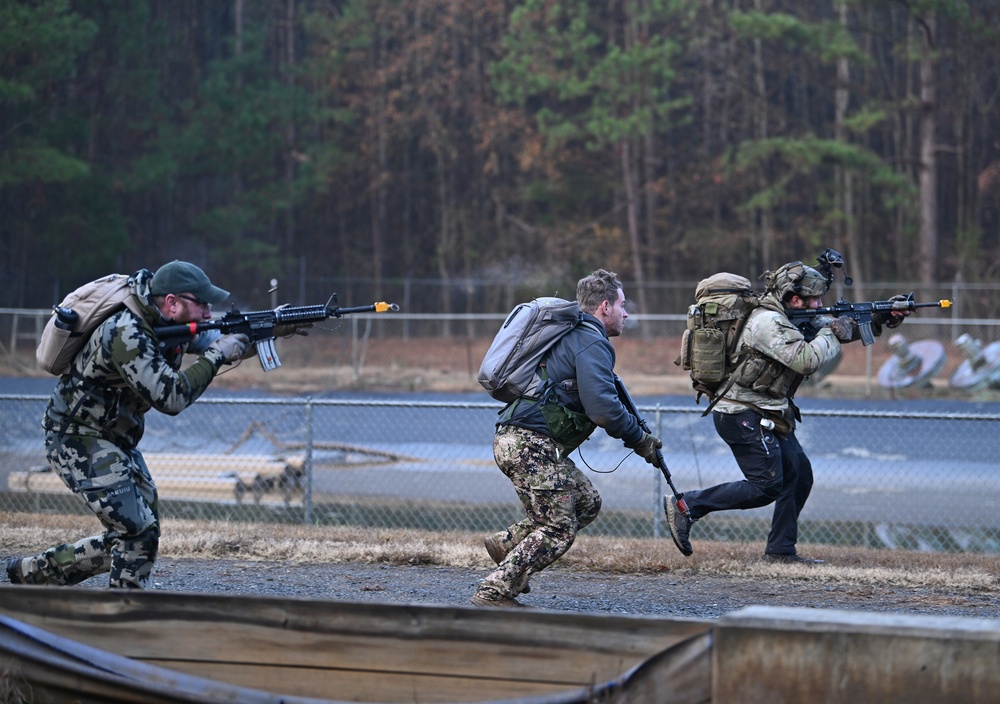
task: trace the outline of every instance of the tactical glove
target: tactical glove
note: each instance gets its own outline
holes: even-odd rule
[[[662,447],[662,443],[660,439],[649,433],[643,432],[641,438],[632,448],[638,455],[642,457],[650,464],[655,464],[656,460],[656,451]]]
[[[840,342],[849,342],[854,339],[858,326],[857,322],[853,318],[845,316],[833,318],[829,324],[829,327]]]
[[[313,328],[313,323],[287,323],[274,326],[274,333],[275,337],[288,337],[294,335],[308,336],[307,328]],[[285,304],[279,305],[276,311],[279,311],[284,308],[289,307],[290,304]]]
[[[216,348],[222,355],[222,362],[230,364],[240,359],[246,350],[250,342],[249,337],[244,334],[232,334],[225,335],[212,342],[209,348]]]
[[[902,324],[904,316],[896,316],[890,311],[877,311],[872,314],[873,323],[890,328],[895,328]],[[893,302],[906,301],[909,297],[905,295],[899,294],[887,299]]]
[[[288,337],[295,335],[308,336],[308,332],[307,329],[313,327],[313,323],[289,323],[274,326],[274,333],[275,337]]]

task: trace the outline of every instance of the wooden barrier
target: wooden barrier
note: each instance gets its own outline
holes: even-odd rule
[[[259,504],[277,500],[277,495],[286,505],[301,500],[304,463],[301,458],[275,459],[249,455],[201,455],[158,453],[148,453],[144,458],[152,474],[161,498],[195,500],[234,500],[240,504],[249,497]],[[16,470],[9,473],[7,483],[8,491],[30,493],[64,493],[67,489],[61,478],[47,467],[34,467],[27,470]]]
[[[711,621],[620,616],[528,609],[477,609],[472,607],[339,601],[302,598],[90,589],[76,590],[0,585],[0,670],[14,672],[47,701],[76,701],[97,704],[144,702],[165,704],[234,701],[262,704],[376,702],[567,704],[785,704],[800,703],[850,704],[995,703],[1000,692],[1000,620],[752,606]]]
[[[798,702],[907,704],[926,702],[994,703],[1000,700],[1000,620],[754,606],[722,616],[714,629],[712,658],[713,688],[712,702],[761,702]]]
[[[155,590],[74,590],[0,585],[0,615],[18,620],[6,634],[0,621],[0,670],[15,671],[29,683],[40,701],[187,703],[306,704],[361,702],[439,703],[498,702],[529,704],[593,704],[597,702],[696,704],[707,701],[710,683],[709,622],[520,609],[481,609],[430,605],[394,604],[170,592]],[[643,672],[635,688],[617,681],[663,652],[690,643],[679,666],[677,658],[661,659]],[[24,624],[45,630],[33,639]],[[630,694],[640,688],[647,696]],[[91,649],[80,656],[81,645]]]

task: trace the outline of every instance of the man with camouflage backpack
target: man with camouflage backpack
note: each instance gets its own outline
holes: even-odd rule
[[[682,554],[691,555],[690,531],[695,521],[714,511],[749,509],[775,504],[764,559],[779,562],[811,564],[824,561],[799,556],[796,550],[798,519],[813,486],[812,465],[795,435],[795,423],[802,420],[792,398],[802,380],[839,356],[841,344],[859,339],[857,323],[850,316],[814,318],[804,332],[790,322],[786,309],[817,309],[833,278],[797,261],[785,264],[774,272],[766,272],[766,290],[742,330],[738,347],[743,359],[712,412],[717,433],[729,445],[745,479],[683,493],[690,514],[679,511],[675,497],[663,497],[672,538]],[[873,330],[879,335],[882,325],[896,328],[910,311],[896,311],[873,318]]]
[[[58,545],[30,557],[6,559],[6,571],[12,584],[73,585],[99,574],[110,573],[109,588],[146,588],[157,555],[160,531],[159,504],[155,484],[137,446],[143,435],[145,414],[152,409],[174,416],[195,402],[207,388],[222,365],[241,359],[250,341],[245,335],[222,335],[217,331],[202,332],[187,344],[163,350],[153,328],[169,323],[187,323],[211,319],[211,307],[225,301],[230,293],[212,284],[201,268],[187,262],[171,261],[153,273],[143,268],[128,279],[132,300],[99,325],[73,360],[69,372],[61,376],[43,418],[47,459],[53,469],[103,524],[105,532],[70,543]],[[183,354],[197,354],[199,358],[181,372]]]

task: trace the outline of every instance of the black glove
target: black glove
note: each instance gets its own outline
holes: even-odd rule
[[[637,454],[645,459],[649,464],[656,464],[656,451],[662,447],[662,443],[660,439],[649,433],[643,432],[642,437],[632,448]]]
[[[829,326],[830,322],[835,319],[831,316],[826,315],[822,316],[816,316],[808,318],[796,324],[796,326],[802,334],[806,342],[811,342],[818,336],[822,329]]]

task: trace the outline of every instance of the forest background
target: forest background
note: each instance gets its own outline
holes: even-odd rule
[[[46,308],[80,283],[112,271],[130,272],[177,258],[195,261],[248,305],[266,305],[271,279],[282,281],[283,302],[314,302],[339,289],[342,304],[403,298],[410,313],[498,313],[534,295],[572,295],[577,279],[600,265],[618,271],[638,312],[683,313],[693,291],[690,283],[724,268],[750,277],[795,258],[810,262],[828,245],[844,254],[857,289],[876,282],[995,283],[1000,259],[1000,2],[992,0],[223,0],[0,0],[0,306]],[[968,301],[967,315],[997,317],[997,295]]]

